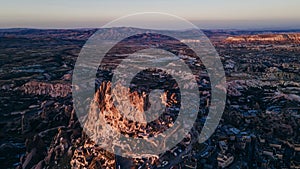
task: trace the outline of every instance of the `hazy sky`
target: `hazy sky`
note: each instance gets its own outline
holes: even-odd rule
[[[49,28],[69,28],[100,27],[107,22],[122,16],[138,12],[163,12],[168,13],[182,17],[203,28],[281,28],[300,28],[300,0],[209,0],[120,0],[32,0],[0,0],[1,4],[0,9],[0,27],[26,27]]]

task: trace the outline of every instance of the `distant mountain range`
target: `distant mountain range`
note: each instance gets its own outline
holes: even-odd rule
[[[7,28],[1,29],[0,27],[0,36],[19,35],[29,35],[36,36],[47,35],[64,34],[73,33],[71,34],[76,34],[76,32],[86,32],[100,30],[104,28],[88,28],[68,29],[44,29],[24,28]],[[246,35],[267,34],[282,34],[287,33],[285,34],[294,33],[300,33],[300,29],[278,30],[252,30],[232,29],[204,29],[202,30],[207,36],[214,35],[233,35],[231,36],[240,35]],[[127,31],[131,29],[138,29],[136,28],[124,27],[121,27],[117,28],[112,28],[118,30]]]
[[[139,32],[143,32],[144,29],[135,28],[129,27],[118,27],[114,28],[99,28],[65,29],[43,29],[21,28],[0,29],[0,37],[5,39],[18,38],[22,38],[30,40],[61,40],[72,40],[84,42],[93,34],[97,31],[101,31],[103,33],[103,37],[117,38],[121,34],[126,35],[135,34]],[[227,29],[218,29],[214,30],[202,30],[205,34],[212,42],[233,43],[277,43],[287,44],[300,43],[300,29],[288,30],[249,30]],[[192,30],[183,30],[188,35],[192,37],[194,34]]]

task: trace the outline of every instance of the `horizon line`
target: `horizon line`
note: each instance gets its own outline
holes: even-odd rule
[[[223,30],[242,31],[300,31],[300,28],[283,28],[275,27],[273,28],[198,28],[201,30],[208,30],[206,31],[215,30]],[[41,30],[80,30],[87,29],[91,30],[96,29],[104,29],[106,28],[96,27],[0,27],[0,30],[5,30],[5,29],[9,30],[18,29],[24,29]],[[123,26],[125,27],[111,27],[114,28],[131,28],[144,29],[146,28],[129,27]],[[178,30],[180,30],[179,28]]]

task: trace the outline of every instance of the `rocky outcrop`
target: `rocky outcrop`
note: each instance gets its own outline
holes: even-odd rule
[[[42,95],[49,95],[52,97],[64,97],[68,96],[71,92],[71,88],[70,84],[66,84],[56,83],[55,84],[51,83],[39,82],[35,81],[31,81],[27,83],[20,87],[20,90],[27,94]]]
[[[25,156],[21,159],[22,166],[19,168],[26,169],[34,168],[35,164],[39,163],[45,156],[47,152],[45,144],[41,137],[38,135],[36,135],[33,140],[31,140],[27,139],[26,142],[27,151]],[[39,165],[41,165],[40,163]]]
[[[53,100],[45,101],[41,103],[41,110],[39,114],[35,116],[31,117],[26,117],[25,120],[24,132],[23,133],[27,138],[25,142],[26,152],[20,159],[20,164],[17,169],[32,168],[36,169],[43,168],[70,168],[69,163],[73,153],[72,149],[75,144],[77,139],[81,137],[81,128],[79,123],[76,117],[75,112],[72,108],[72,103],[65,100],[61,103],[57,101],[58,99]]]
[[[300,41],[300,35],[299,33],[295,33],[293,34],[269,34],[251,35],[235,36],[231,36],[225,39],[225,42],[229,43],[240,42],[277,42],[292,42],[299,43]]]

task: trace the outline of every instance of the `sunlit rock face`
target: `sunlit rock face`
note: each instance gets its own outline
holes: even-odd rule
[[[168,112],[165,112],[156,119],[150,122],[147,122],[147,110],[154,106],[154,110],[162,105],[166,108],[175,108],[180,101],[175,93],[168,91],[161,92],[159,99],[155,101],[146,98],[150,97],[146,92],[130,91],[130,88],[118,84],[113,87],[116,89],[112,89],[113,86],[111,82],[102,82],[95,94],[93,100],[90,105],[90,109],[85,118],[84,125],[85,131],[82,137],[85,141],[80,146],[75,149],[70,165],[74,168],[108,167],[114,168],[119,165],[137,166],[143,156],[147,159],[148,163],[155,166],[158,161],[159,157],[151,154],[144,154],[141,156],[131,151],[134,145],[120,141],[120,134],[127,136],[125,137],[141,138],[145,140],[149,143],[149,146],[163,146],[163,143],[157,143],[150,138],[173,126],[173,119]],[[190,133],[180,144],[187,147],[187,151],[191,150],[191,145],[198,141]],[[135,157],[123,161],[119,159],[119,161],[116,159],[120,156],[116,156],[108,150],[116,150],[122,150],[124,154]],[[115,103],[123,103],[120,101],[128,99],[130,101],[125,104],[119,104],[118,109],[116,108]],[[131,120],[130,118],[135,118]]]
[[[127,137],[141,138],[148,139],[148,137],[154,136],[165,130],[173,125],[173,118],[166,113],[166,116],[160,116],[156,114],[158,118],[154,119],[149,123],[147,123],[147,116],[145,112],[147,105],[153,107],[154,110],[159,109],[162,105],[166,107],[172,106],[172,105],[177,103],[177,101],[174,93],[169,96],[167,92],[162,93],[159,100],[149,102],[147,94],[143,91],[141,94],[136,91],[130,93],[130,89],[119,84],[116,85],[114,90],[111,89],[111,82],[103,82],[102,84],[95,94],[94,100],[91,104],[90,109],[85,122],[84,127],[91,139],[98,143],[102,143],[101,147],[106,147],[113,150],[115,146],[121,147],[122,149],[130,151],[130,146],[117,141],[121,133]],[[119,103],[116,108],[115,103]],[[123,100],[127,100],[128,102],[123,102]],[[152,142],[150,138],[148,142]]]
[[[295,33],[293,34],[271,34],[253,35],[233,36],[229,37],[226,40],[225,38],[225,42],[300,42],[300,35],[299,33]]]
[[[64,97],[68,96],[71,92],[71,86],[68,84],[55,83],[57,84],[50,83],[40,82],[35,81],[31,81],[27,83],[20,87],[20,90],[27,94],[41,95],[45,95],[47,94],[51,96],[52,97]]]

